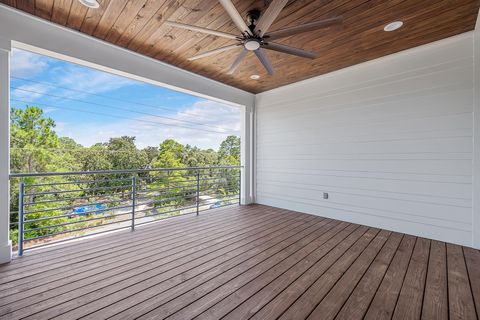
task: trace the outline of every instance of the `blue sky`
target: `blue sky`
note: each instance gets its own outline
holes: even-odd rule
[[[195,145],[199,147],[217,149],[221,141],[230,134],[239,135],[240,125],[240,110],[234,107],[148,84],[62,61],[16,49],[12,51],[11,70],[11,107],[22,108],[26,105],[33,105],[42,108],[47,116],[55,120],[57,125],[56,130],[59,136],[69,136],[86,147],[98,142],[106,142],[110,138],[124,135],[137,136],[137,147],[156,146],[165,139],[172,138],[184,144]]]

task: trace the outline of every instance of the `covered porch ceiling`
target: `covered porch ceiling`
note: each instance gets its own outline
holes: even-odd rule
[[[165,24],[166,20],[195,25],[230,33],[236,32],[236,27],[218,0],[101,0],[99,9],[89,9],[76,0],[0,0],[3,3],[44,19],[164,62],[252,93],[258,93],[309,78],[330,72],[400,51],[469,31],[474,29],[480,2],[476,0],[442,0],[420,1],[415,0],[397,1],[337,0],[329,1],[311,0],[289,1],[271,27],[271,31],[303,24],[321,19],[342,16],[343,23],[317,31],[306,32],[294,37],[289,37],[279,40],[280,43],[316,52],[319,57],[311,60],[269,51],[267,55],[275,71],[274,75],[269,75],[251,51],[232,76],[226,72],[240,50],[226,52],[193,61],[187,59],[203,52],[234,43],[232,40],[171,27]],[[270,1],[264,0],[232,1],[244,18],[251,9],[265,10]],[[384,25],[395,20],[404,21],[404,26],[396,32],[383,32]],[[249,78],[254,74],[261,76],[257,81]]]

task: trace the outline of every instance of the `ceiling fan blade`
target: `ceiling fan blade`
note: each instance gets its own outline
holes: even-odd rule
[[[257,35],[261,37],[267,32],[269,28],[285,6],[289,0],[272,0],[269,6],[265,11],[260,17],[256,25],[254,30]]]
[[[255,54],[267,71],[269,75],[273,75],[274,73],[274,72],[273,68],[263,50],[261,48],[254,51]]]
[[[246,56],[249,50],[243,49],[238,56],[231,66],[227,73],[229,74],[233,74],[239,65]]]
[[[270,40],[274,40],[294,35],[301,33],[315,30],[331,26],[342,22],[344,18],[340,17],[336,17],[334,18],[326,19],[305,24],[288,28],[283,29],[271,32],[265,35]]]
[[[219,0],[219,1],[224,8],[227,13],[230,17],[239,30],[243,33],[248,33],[246,34],[252,35],[251,31],[248,27],[244,20],[235,7],[231,1],[232,0]]]
[[[196,55],[187,59],[190,61],[193,61],[198,59],[206,57],[226,51],[234,49],[239,47],[241,45],[239,44],[233,44],[235,45],[231,45],[223,47],[222,47],[205,52],[201,54]]]
[[[214,30],[206,28],[190,25],[171,21],[166,21],[165,24],[170,26],[184,29],[199,32],[213,35],[225,38],[232,39],[237,39],[237,36],[232,34],[227,33]]]
[[[267,43],[262,46],[262,48],[275,51],[284,53],[294,55],[305,58],[313,59],[317,57],[318,56],[317,54],[313,52],[309,52],[298,48],[288,46],[276,43]]]

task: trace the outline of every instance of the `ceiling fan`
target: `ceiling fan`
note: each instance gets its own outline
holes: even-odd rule
[[[342,22],[342,17],[336,17],[308,23],[301,25],[278,30],[272,32],[268,32],[269,28],[278,16],[289,0],[272,0],[267,9],[262,13],[258,10],[253,10],[248,13],[246,23],[243,19],[231,1],[232,0],[218,0],[240,31],[240,35],[232,34],[202,27],[170,21],[166,21],[167,25],[235,40],[237,43],[212,50],[196,55],[188,59],[191,61],[238,48],[243,46],[242,50],[228,70],[228,74],[233,74],[239,65],[246,56],[249,51],[253,51],[262,64],[271,76],[274,72],[273,68],[263,50],[264,49],[280,52],[306,58],[313,59],[317,57],[316,53],[285,45],[273,42],[272,41],[291,36],[301,33],[315,30],[333,25]]]

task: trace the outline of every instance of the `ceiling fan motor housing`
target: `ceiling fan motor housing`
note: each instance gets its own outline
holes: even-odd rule
[[[262,43],[260,39],[254,38],[249,38],[245,40],[244,45],[245,49],[250,51],[254,51],[260,48],[261,44]]]

